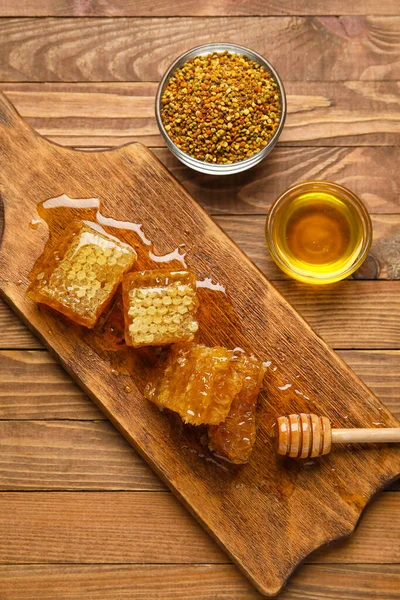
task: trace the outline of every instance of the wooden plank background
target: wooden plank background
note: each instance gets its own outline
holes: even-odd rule
[[[367,0],[350,3],[343,0],[285,0],[278,2],[255,0],[183,0],[151,2],[140,0],[0,0],[0,87],[33,126],[59,144],[88,149],[110,147],[137,140],[150,146],[161,160],[278,287],[285,296],[396,415],[400,418],[400,101],[400,8],[397,0]],[[247,600],[261,598],[101,414],[5,305],[0,304],[0,591],[0,600],[122,599],[141,600]],[[164,147],[155,124],[153,104],[157,83],[166,67],[179,53],[196,44],[218,40],[235,41],[263,53],[278,68],[288,93],[288,118],[279,146],[265,162],[245,174],[218,179],[194,173],[179,164]],[[330,179],[348,186],[361,196],[372,215],[375,239],[369,258],[354,278],[326,288],[311,288],[287,279],[272,263],[264,244],[264,220],[273,199],[288,185],[307,178]],[[400,599],[400,483],[396,483],[369,507],[353,537],[312,555],[296,573],[280,596],[280,600]]]

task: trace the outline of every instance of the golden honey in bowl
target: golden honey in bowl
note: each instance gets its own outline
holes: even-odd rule
[[[273,258],[279,267],[287,274],[301,281],[312,283],[332,283],[350,275],[360,266],[367,255],[371,244],[372,230],[369,215],[361,201],[350,191],[339,185],[322,181],[308,181],[291,187],[276,200],[267,218],[266,231],[267,243]]]

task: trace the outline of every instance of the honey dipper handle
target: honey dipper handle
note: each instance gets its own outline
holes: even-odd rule
[[[379,443],[400,442],[400,428],[360,428],[356,429],[332,429],[331,433],[332,435],[332,443]]]

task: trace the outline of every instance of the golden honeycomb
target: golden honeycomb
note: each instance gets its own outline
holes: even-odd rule
[[[123,297],[125,321],[125,339],[127,344],[134,347],[139,347],[149,345],[162,345],[185,341],[191,341],[199,328],[195,316],[198,305],[196,290],[196,278],[194,273],[190,271],[173,272],[166,270],[149,271],[130,273],[123,278]]]
[[[59,246],[53,250],[50,260],[43,255],[35,267],[35,275],[28,292],[31,298],[52,307],[79,324],[92,328],[111,299],[122,279],[124,273],[132,267],[137,257],[136,252],[128,245],[96,229],[84,222],[82,225],[69,230]]]
[[[233,351],[220,347],[208,347],[191,343],[182,343],[172,347],[164,365],[160,369],[160,371],[153,380],[149,382],[145,390],[145,397],[161,407],[169,409],[178,413],[184,422],[195,425],[208,424],[218,424],[225,420],[228,414],[233,400],[243,386],[244,371],[234,367],[236,359]]]
[[[244,374],[242,388],[232,401],[229,413],[225,421],[218,425],[213,425],[208,427],[209,446],[210,450],[236,464],[242,464],[248,462],[256,437],[256,403],[265,371],[265,369],[259,361],[253,357],[241,354],[235,364],[235,368]]]

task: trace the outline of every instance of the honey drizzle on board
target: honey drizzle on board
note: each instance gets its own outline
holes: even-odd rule
[[[119,220],[103,215],[101,211],[101,201],[97,198],[81,198],[75,199],[64,194],[42,201],[37,206],[38,215],[48,226],[49,236],[43,252],[34,265],[31,275],[31,280],[35,278],[39,264],[43,259],[52,256],[62,240],[67,228],[84,223],[106,235],[128,244],[136,250],[138,258],[133,267],[134,271],[152,270],[161,267],[174,271],[190,268],[186,262],[187,252],[183,251],[184,245],[180,244],[173,250],[164,254],[158,254],[153,243],[144,233],[142,224]],[[115,352],[126,354],[126,360],[131,363],[133,354],[139,360],[152,364],[154,351],[149,352],[146,348],[127,351],[124,338],[124,323],[121,291],[119,287],[110,305],[92,330],[83,329],[81,334],[100,355],[116,365],[118,361],[112,359],[111,354]],[[201,330],[201,322],[207,320],[207,308],[211,294],[218,297],[216,304],[222,320],[226,317],[227,329],[230,320],[238,318],[224,286],[209,276],[197,277],[196,285],[198,292],[200,307],[197,316]],[[194,339],[209,346],[213,342],[200,334]],[[121,372],[128,375],[129,369],[124,367]],[[42,305],[40,310],[52,310]],[[226,344],[226,340],[222,340],[221,345]]]
[[[163,262],[165,267],[172,270],[182,270],[182,261],[176,259],[177,252],[181,255],[182,245],[164,255],[157,255],[151,242],[142,230],[142,225],[102,216],[100,209],[101,203],[97,198],[81,199],[76,200],[63,195],[39,203],[37,209],[39,216],[48,225],[49,235],[42,256],[54,251],[66,230],[73,222],[77,225],[85,223],[102,232],[128,244],[136,250],[139,257],[132,270],[143,270],[159,268],[158,263]],[[110,371],[116,378],[117,385],[122,387],[125,393],[130,393],[135,386],[142,393],[150,374],[160,363],[166,349],[159,347],[145,347],[136,349],[126,346],[124,338],[124,319],[122,309],[122,295],[119,288],[108,309],[92,330],[68,321],[68,325],[80,329],[79,334],[95,353],[110,364]],[[204,276],[196,281],[200,305],[197,315],[200,327],[199,335],[194,340],[207,345],[219,345],[233,347],[227,339],[215,341],[205,335],[201,325],[202,321],[206,324],[210,297],[217,298],[219,302],[214,302],[213,309],[218,311],[219,320],[224,322],[223,330],[227,330],[234,319],[236,325],[244,315],[238,315],[226,289],[223,285],[210,276]],[[180,450],[192,454],[218,467],[229,476],[240,477],[240,466],[232,464],[222,457],[218,457],[209,452],[206,443],[206,428],[183,425],[178,416],[165,409],[171,435]],[[261,388],[257,411],[257,419],[267,420],[269,429],[276,415],[268,402],[268,390],[270,386],[276,387],[280,380],[276,366],[268,371],[268,375]],[[285,474],[280,473],[281,484],[280,498],[285,497],[288,490],[293,491],[293,475],[295,470],[292,466]],[[252,482],[252,486],[262,489],[266,494],[275,487],[265,482]],[[246,341],[245,330],[239,341],[245,350],[236,346],[235,351],[253,351]],[[64,316],[43,305],[39,309],[66,321]],[[272,443],[266,437],[258,443]],[[132,371],[137,374],[134,381],[131,376]],[[150,404],[153,410],[157,410],[157,406]],[[265,366],[269,366],[272,361],[266,361]],[[32,278],[35,272],[36,262],[32,272]],[[305,395],[299,400],[304,402]]]

